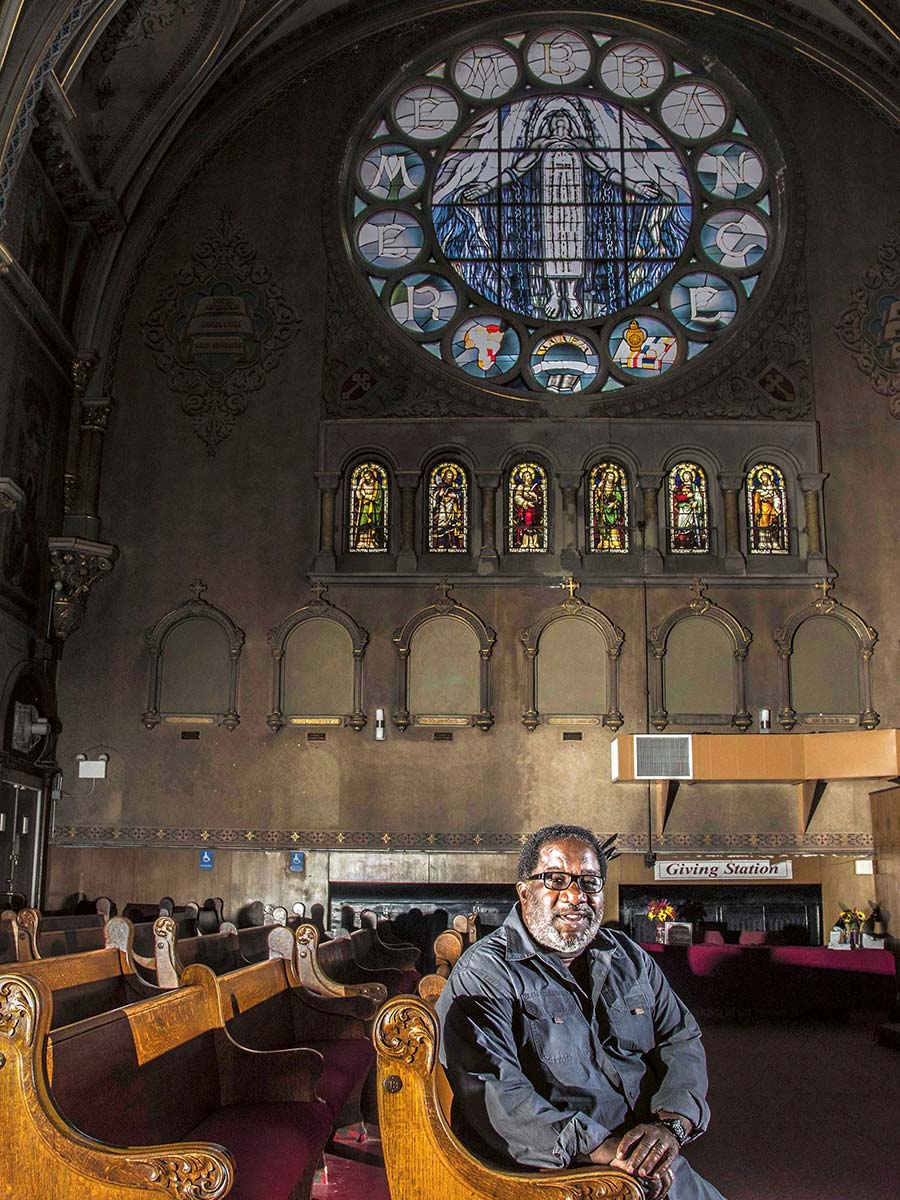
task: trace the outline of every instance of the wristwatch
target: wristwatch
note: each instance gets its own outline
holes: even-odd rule
[[[690,1136],[689,1131],[683,1120],[678,1117],[665,1117],[655,1116],[656,1123],[666,1128],[674,1135],[680,1146],[683,1146],[688,1141]]]

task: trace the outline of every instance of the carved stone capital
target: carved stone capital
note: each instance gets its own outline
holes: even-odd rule
[[[720,489],[724,492],[740,492],[744,484],[746,477],[744,474],[736,473],[719,473],[717,477]]]
[[[111,398],[100,398],[88,400],[82,400],[81,407],[81,429],[87,431],[105,433],[113,406]]]
[[[82,396],[88,387],[99,360],[99,355],[94,351],[84,351],[77,354],[71,361],[71,371],[75,394]]]
[[[0,477],[0,512],[13,512],[22,507],[25,499],[24,492],[10,477]]]
[[[51,578],[54,590],[52,624],[55,637],[63,641],[82,624],[90,589],[95,581],[112,570],[119,552],[117,547],[73,537],[53,537],[48,540]]]
[[[828,473],[804,473],[797,476],[801,489],[804,493],[821,491],[822,486],[824,482],[828,477]]]
[[[639,472],[637,478],[639,488],[643,491],[658,491],[662,483],[664,476],[662,472]]]

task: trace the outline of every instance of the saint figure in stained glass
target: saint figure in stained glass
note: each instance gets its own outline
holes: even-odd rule
[[[574,320],[608,315],[647,293],[670,272],[685,244],[692,214],[690,185],[682,159],[663,133],[642,116],[587,95],[536,95],[479,115],[441,159],[435,181],[432,214],[439,242],[446,257],[474,289],[493,302],[528,316]]]
[[[591,532],[591,550],[601,553],[626,553],[629,548],[627,477],[623,468],[616,463],[604,462],[594,467],[590,476]]]
[[[467,552],[468,500],[467,478],[464,469],[456,463],[443,462],[432,469],[429,479],[429,551],[439,553],[463,553]]]
[[[351,474],[350,492],[349,549],[354,552],[382,552],[388,549],[388,479],[386,470],[381,465],[374,463],[364,463],[357,466]]]
[[[686,462],[675,465],[669,473],[670,547],[672,553],[707,553],[709,549],[709,520],[706,479],[703,470],[695,464]]]
[[[546,526],[547,492],[546,474],[539,465],[532,463],[520,463],[512,469],[509,479],[509,551],[514,552],[541,552],[547,550],[547,531]]]
[[[758,554],[788,554],[787,500],[783,474],[778,468],[770,464],[759,464],[750,471],[747,480],[747,506],[750,529],[750,552]]]

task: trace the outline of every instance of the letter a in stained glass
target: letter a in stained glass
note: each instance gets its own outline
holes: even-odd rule
[[[788,536],[788,510],[784,477],[778,468],[770,464],[762,463],[752,468],[747,477],[747,507],[749,530],[750,552],[756,554],[785,554],[789,553]]]
[[[590,540],[591,550],[598,553],[626,553],[629,549],[628,506],[628,488],[626,472],[618,463],[604,462],[594,467],[590,475]]]
[[[709,553],[709,519],[706,478],[703,469],[694,463],[684,462],[675,465],[669,472],[668,479],[670,544],[670,553]]]
[[[465,471],[458,463],[442,462],[433,468],[429,476],[429,519],[428,550],[435,553],[465,553],[468,548],[468,483]]]
[[[519,463],[511,470],[509,478],[509,528],[508,549],[514,553],[543,552],[547,550],[547,480],[545,470],[537,463]]]
[[[368,462],[357,465],[351,475],[349,512],[348,545],[351,552],[385,552],[388,548],[388,514],[389,492],[387,471],[380,464]]]

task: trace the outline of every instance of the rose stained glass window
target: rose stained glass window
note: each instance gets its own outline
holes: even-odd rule
[[[749,529],[749,548],[751,554],[787,554],[789,550],[788,521],[788,507],[783,473],[772,464],[762,463],[752,468],[747,477],[747,509]]]
[[[604,462],[595,466],[590,473],[590,550],[597,553],[626,553],[630,549],[628,483],[626,472],[618,463]]]
[[[429,474],[428,491],[428,550],[433,553],[466,553],[468,549],[468,482],[466,472],[460,464],[453,462],[441,462],[432,468]]]
[[[677,463],[669,472],[667,481],[669,513],[669,550],[674,554],[709,553],[710,530],[706,474],[701,467],[691,462]]]
[[[539,464],[532,462],[523,462],[514,466],[510,472],[508,484],[508,550],[512,553],[529,553],[544,552],[548,549],[547,526],[547,503],[548,497],[546,472]]]
[[[350,551],[362,553],[384,552],[388,550],[389,482],[387,472],[383,466],[374,462],[364,462],[355,467],[350,476],[348,513],[347,546]]]
[[[345,164],[347,242],[384,320],[430,355],[477,385],[533,399],[536,392],[558,403],[603,395],[613,411],[618,391],[652,383],[707,352],[743,320],[766,290],[778,257],[784,198],[769,187],[778,153],[764,116],[723,65],[690,61],[670,44],[582,23],[558,27],[534,23],[461,40],[431,55],[389,86],[371,110]]]

